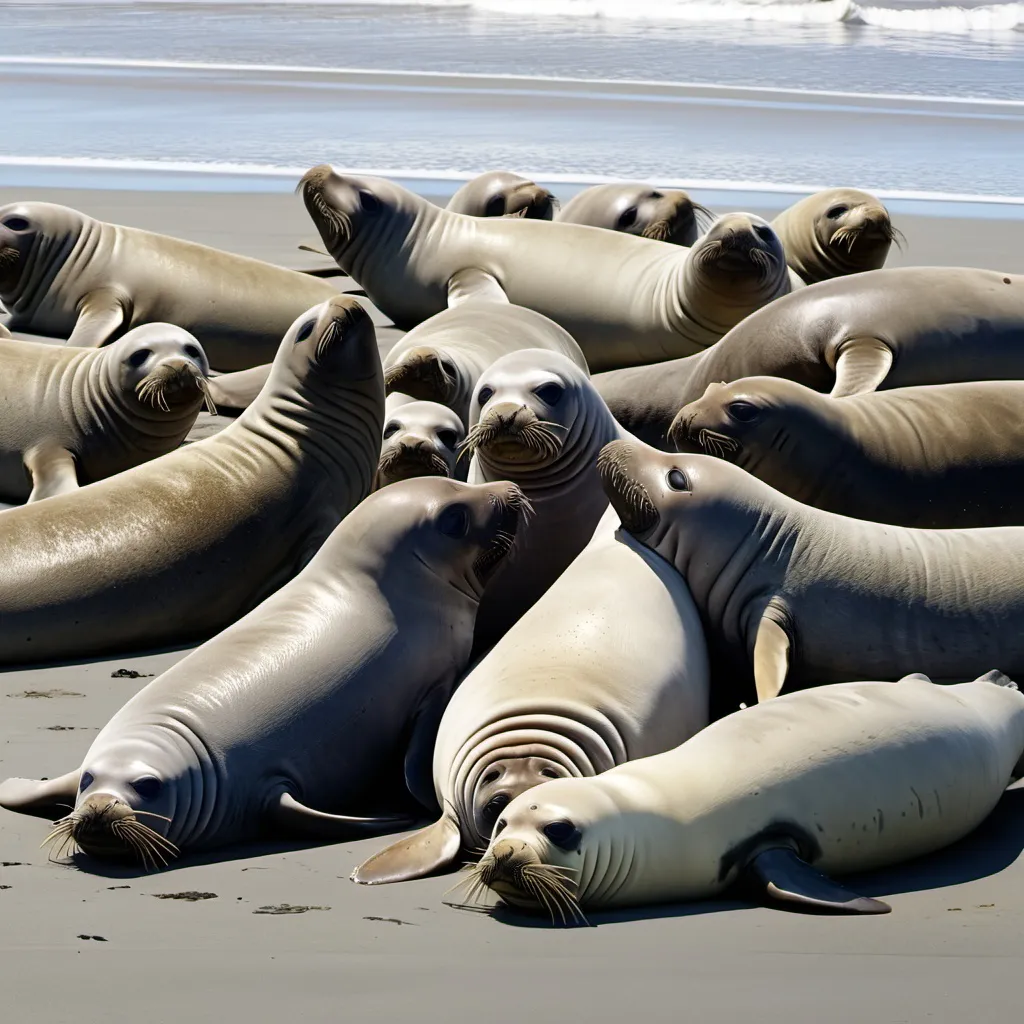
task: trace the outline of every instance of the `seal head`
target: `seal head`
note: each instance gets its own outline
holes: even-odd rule
[[[458,449],[466,434],[460,418],[448,407],[432,402],[408,401],[401,395],[393,395],[388,398],[381,456],[378,464],[376,488],[414,477],[431,476],[456,477]]]
[[[170,324],[147,324],[130,331],[108,348],[108,372],[111,386],[122,394],[134,396],[138,405],[164,413],[178,412],[206,401],[208,411],[215,415],[215,408],[209,395],[207,385],[210,369],[205,353],[199,343],[189,332]]]
[[[463,185],[454,194],[446,207],[449,211],[471,216],[486,217],[510,217],[551,221],[559,206],[557,198],[548,190],[527,179],[507,171],[493,171],[482,174]]]
[[[83,228],[82,216],[67,208],[47,203],[25,202],[0,207],[0,300],[15,317],[35,307],[43,298],[57,270],[74,247]]]
[[[702,227],[714,219],[712,213],[682,190],[653,188],[645,184],[622,183],[594,186],[576,195],[560,213],[557,219],[563,222],[590,225],[684,246],[693,246],[700,235]]]

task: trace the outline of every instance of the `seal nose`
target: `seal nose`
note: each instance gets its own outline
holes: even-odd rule
[[[492,406],[488,411],[488,419],[492,419],[502,430],[518,426],[519,415],[530,413],[526,406],[512,402],[502,402]]]

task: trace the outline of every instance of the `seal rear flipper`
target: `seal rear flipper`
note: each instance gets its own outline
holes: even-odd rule
[[[12,811],[41,817],[53,820],[64,816],[74,810],[80,779],[80,768],[55,779],[43,780],[34,780],[19,778],[9,778],[0,785],[0,806]]]
[[[315,810],[299,802],[289,792],[284,792],[268,806],[268,818],[273,827],[295,837],[341,841],[384,833],[390,831],[398,831],[413,825],[413,819],[401,816],[360,817],[332,814]]]
[[[126,324],[129,318],[129,311],[123,297],[113,289],[103,288],[89,293],[83,298],[79,305],[77,322],[67,342],[68,345],[79,347],[101,347],[113,340],[114,335]]]
[[[448,283],[448,307],[452,308],[470,300],[478,300],[507,303],[509,302],[508,296],[498,281],[492,274],[477,268],[465,268],[452,275]]]
[[[753,662],[755,685],[759,703],[775,697],[782,691],[788,671],[791,648],[791,641],[788,633],[772,614],[771,603],[760,620],[754,646]]]
[[[762,851],[750,861],[745,870],[748,880],[757,887],[768,901],[792,905],[793,909],[854,914],[879,914],[891,912],[891,907],[883,901],[861,896],[843,887],[818,871],[802,859],[792,849],[776,847]]]
[[[888,373],[893,361],[893,354],[890,348],[877,338],[863,337],[843,342],[838,351],[835,368],[836,381],[830,394],[834,399],[874,391],[881,385]]]
[[[352,880],[361,884],[380,884],[414,879],[437,873],[444,869],[454,869],[461,847],[461,836],[458,823],[446,814],[435,823],[387,847],[358,866],[351,875]]]
[[[32,480],[32,489],[27,500],[30,503],[61,494],[77,490],[79,486],[75,462],[71,453],[58,445],[45,442],[34,446],[25,453],[23,463]]]

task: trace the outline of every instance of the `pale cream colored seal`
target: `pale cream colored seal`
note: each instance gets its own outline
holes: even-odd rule
[[[508,171],[492,171],[480,175],[463,184],[453,195],[445,208],[451,212],[480,217],[512,217],[551,221],[559,206],[558,200],[551,192],[532,181]]]

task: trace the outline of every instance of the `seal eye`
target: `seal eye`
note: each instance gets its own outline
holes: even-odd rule
[[[453,451],[456,446],[457,442],[457,435],[455,431],[450,429],[444,429],[437,432],[437,437],[440,443],[445,447]]]
[[[453,505],[444,510],[438,521],[438,529],[446,536],[457,539],[465,537],[468,532],[470,520],[468,511],[464,505]]]
[[[20,232],[29,229],[31,223],[26,219],[19,216],[9,216],[3,220],[4,226],[13,231]]]
[[[197,360],[201,358],[202,353],[196,346],[189,344],[184,347],[185,353],[191,358]]]
[[[359,190],[360,203],[363,211],[372,214],[378,213],[381,208],[381,204],[378,198],[372,192],[365,190]]]
[[[162,785],[161,781],[155,777],[151,776],[145,776],[136,780],[131,783],[132,787],[139,796],[144,800],[151,800],[157,797],[161,791]]]
[[[494,392],[492,388],[485,386],[479,391],[478,398],[478,403],[482,408],[493,396]]]
[[[631,226],[636,222],[638,212],[636,206],[627,209],[618,217],[617,226],[620,230]]]
[[[550,768],[543,768],[540,772],[541,775],[547,778],[556,779],[560,777],[558,773],[554,769]]]
[[[577,849],[582,838],[582,834],[571,821],[561,820],[550,823],[543,828],[543,834],[558,847],[564,850],[571,851]]]
[[[742,423],[748,423],[754,421],[758,416],[760,411],[756,405],[746,401],[733,401],[727,407],[727,411],[731,418]]]
[[[401,424],[396,421],[389,421],[386,425],[383,432],[383,438],[388,439],[401,429]]]
[[[657,200],[664,198],[663,192],[655,191],[651,191],[650,198]]]
[[[848,212],[849,208],[844,205],[837,205],[827,211],[827,217],[833,219],[842,216]]]
[[[82,793],[94,783],[94,776],[88,772],[83,772],[80,779],[80,785],[79,789]]]
[[[499,794],[494,797],[486,804],[481,813],[481,817],[484,823],[489,826],[493,826],[501,813],[510,801],[510,797],[506,794]]]
[[[674,468],[667,475],[667,481],[671,489],[678,491],[689,491],[687,478],[681,470]]]
[[[310,320],[303,324],[296,337],[296,343],[302,342],[310,337],[316,325],[316,320]]]
[[[151,350],[145,348],[141,348],[132,353],[128,359],[129,364],[136,369],[143,366],[152,354]]]
[[[491,217],[504,216],[506,209],[506,203],[504,197],[500,195],[496,195],[489,199],[485,207],[484,216]]]
[[[564,392],[564,388],[555,383],[548,383],[536,389],[534,393],[548,406],[554,406],[558,404]]]

